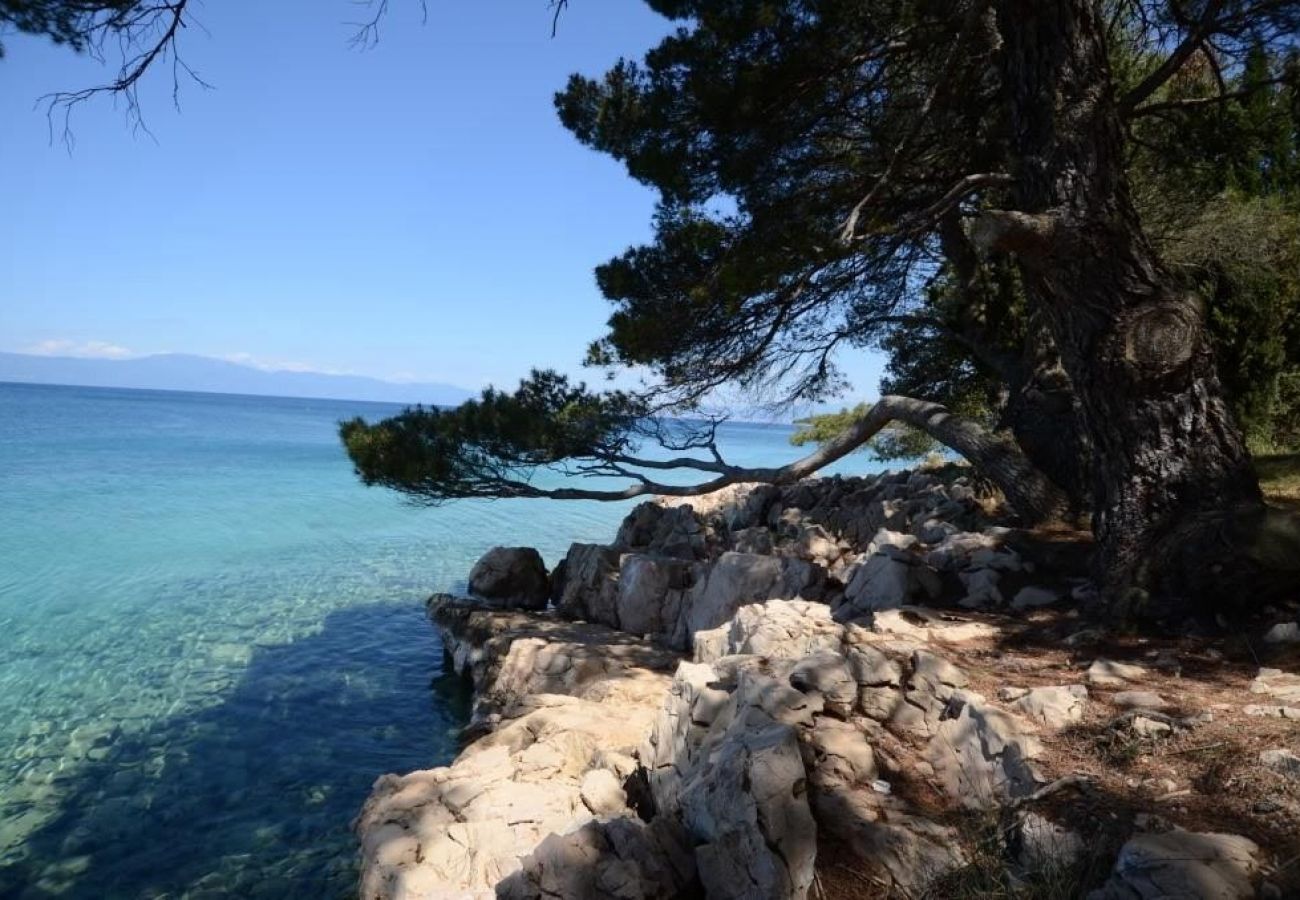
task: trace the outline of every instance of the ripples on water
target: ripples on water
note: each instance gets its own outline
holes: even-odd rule
[[[571,541],[607,541],[630,505],[523,501],[467,502],[423,510],[357,483],[335,436],[336,421],[359,414],[373,419],[397,408],[378,404],[0,384],[0,898],[348,897],[356,884],[350,823],[376,775],[444,764],[455,754],[454,734],[468,713],[464,687],[441,673],[441,653],[421,611],[427,593],[458,588],[474,559],[493,544],[532,544],[554,565]],[[739,462],[768,464],[792,458],[784,429],[733,425],[723,437]]]

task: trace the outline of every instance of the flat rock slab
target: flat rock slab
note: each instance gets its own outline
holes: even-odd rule
[[[1275,624],[1265,635],[1263,640],[1267,643],[1277,644],[1290,643],[1300,643],[1300,623],[1293,622]]]
[[[1261,752],[1259,756],[1261,764],[1294,780],[1300,781],[1300,756],[1288,749],[1275,749]]]
[[[1013,709],[1039,724],[1054,730],[1062,729],[1081,720],[1088,695],[1087,689],[1083,684],[1035,688],[1028,691],[1013,703]]]
[[[1250,692],[1268,695],[1289,704],[1300,704],[1300,675],[1294,674],[1271,668],[1261,668],[1257,676],[1250,685]]]
[[[926,641],[937,641],[950,644],[960,644],[970,641],[997,638],[1002,632],[993,625],[944,614],[932,609],[908,606],[897,609],[877,611],[871,616],[869,627],[873,633],[896,635]]]
[[[1149,691],[1130,690],[1116,693],[1110,698],[1113,703],[1120,707],[1127,709],[1142,709],[1161,710],[1170,706],[1169,702],[1157,693]]]
[[[1057,592],[1045,588],[1029,586],[1021,589],[1013,598],[1010,605],[1013,610],[1025,610],[1054,604],[1059,601],[1060,596]]]
[[[1146,676],[1147,670],[1140,666],[1122,663],[1106,659],[1096,659],[1087,670],[1086,676],[1089,683],[1096,686],[1113,687],[1122,687],[1131,682],[1138,681]]]
[[[1300,720],[1300,707],[1290,707],[1279,705],[1268,705],[1252,704],[1244,707],[1243,711],[1246,715],[1256,717],[1267,717]]]

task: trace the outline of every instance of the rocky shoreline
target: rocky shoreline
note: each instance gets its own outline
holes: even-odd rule
[[[1287,717],[1300,714],[1300,676],[1266,668],[1251,681],[1252,706],[1220,711],[1207,693],[1192,703],[1160,696],[1200,659],[1190,646],[1149,662],[1119,662],[1103,657],[1105,636],[1056,609],[1087,601],[1091,589],[1065,550],[997,524],[991,504],[965,479],[917,472],[866,478],[826,478],[781,487],[743,486],[686,504],[646,503],[632,510],[610,546],[575,544],[553,573],[527,548],[495,548],[470,573],[475,601],[438,594],[427,605],[452,667],[474,683],[475,705],[463,752],[447,767],[380,778],[358,819],[364,900],[459,898],[755,898],[1075,895],[1027,890],[1052,883],[1096,883],[1096,898],[1284,896],[1285,875],[1264,837],[1238,835],[1168,804],[1118,803],[1103,828],[1093,821],[1110,777],[1071,757],[1071,747],[1103,738],[1151,750],[1244,716],[1277,743],[1258,755],[1261,768],[1277,779],[1281,835],[1300,815],[1299,763]],[[1034,628],[1055,628],[1052,652],[1033,645]],[[1141,783],[1130,793],[1139,801],[1168,786]],[[1224,676],[1225,698],[1242,684]]]

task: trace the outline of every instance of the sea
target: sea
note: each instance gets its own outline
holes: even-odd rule
[[[460,592],[472,563],[493,545],[534,545],[553,566],[572,542],[608,542],[633,504],[534,500],[461,501],[436,507],[415,506],[391,491],[361,485],[336,438],[340,419],[385,417],[401,407],[377,403],[0,383],[0,898],[260,898],[325,900],[355,896],[357,853],[350,826],[377,775],[445,765],[453,758],[470,703],[466,685],[443,669],[442,649],[424,617],[423,601],[431,592]],[[776,465],[798,458],[788,426],[726,423],[719,436],[723,452],[742,465]],[[862,458],[841,467],[872,468]]]

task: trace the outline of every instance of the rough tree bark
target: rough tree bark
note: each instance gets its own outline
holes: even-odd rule
[[[1069,511],[1076,519],[1090,514],[1093,508],[1092,491],[1091,449],[1082,422],[1077,395],[1046,329],[1035,319],[1030,322],[1022,356],[1007,378],[1007,398],[998,420],[998,427],[1009,430],[1030,461],[1064,492],[1069,504]]]
[[[1258,512],[1262,502],[1248,453],[1217,378],[1198,299],[1177,289],[1147,240],[1130,198],[1123,162],[1122,122],[1108,67],[1104,31],[1095,0],[993,0],[1000,27],[1009,142],[1014,162],[1013,211],[991,212],[977,222],[972,234],[984,247],[1016,253],[1032,306],[1042,313],[1080,402],[1081,417],[1092,448],[1099,576],[1115,599],[1131,596],[1129,588],[1162,588],[1186,596],[1208,587],[1214,573],[1239,563],[1222,535],[1234,520]]]
[[[967,346],[979,363],[996,374],[1006,387],[997,425],[998,430],[1009,430],[1030,462],[1066,494],[1070,514],[1077,519],[1092,511],[1091,451],[1080,420],[1077,398],[1041,315],[1031,313],[1020,353],[994,349],[994,342],[987,329],[970,322],[959,325],[954,336]],[[941,245],[962,292],[969,298],[966,307],[979,308],[981,261],[956,215],[949,215],[940,224]]]

